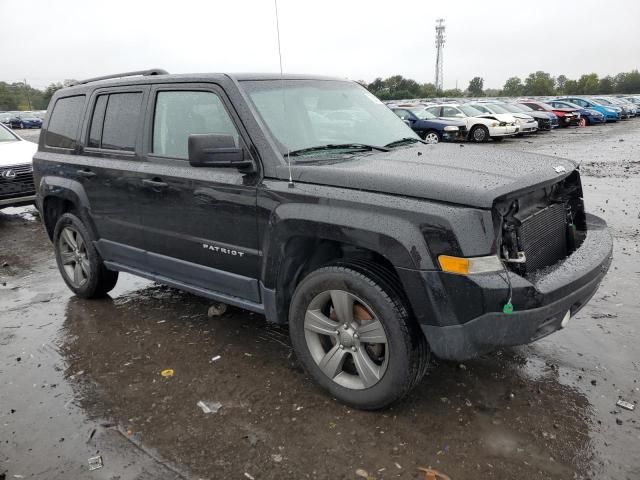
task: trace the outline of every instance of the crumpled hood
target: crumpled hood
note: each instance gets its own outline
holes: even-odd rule
[[[32,159],[38,148],[37,144],[28,141],[20,140],[22,141],[0,142],[0,167],[11,165],[23,164],[32,162]]]
[[[566,159],[476,145],[461,146],[457,144],[441,144],[434,145],[420,145],[398,148],[389,152],[374,152],[333,161],[309,161],[305,164],[291,163],[293,181],[318,184],[406,196],[489,209],[497,198],[507,194],[558,181],[576,169],[576,164]],[[277,175],[284,180],[288,178],[287,166],[280,166]]]

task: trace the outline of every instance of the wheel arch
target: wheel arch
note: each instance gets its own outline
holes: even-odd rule
[[[339,213],[331,213],[324,207],[316,205],[315,215],[307,210],[308,217],[283,218],[279,215],[273,215],[265,236],[266,242],[262,249],[263,258],[260,276],[265,296],[267,319],[281,323],[287,320],[290,299],[296,287],[305,275],[316,269],[336,262],[365,261],[378,266],[398,280],[398,285],[402,285],[397,268],[419,268],[431,260],[425,241],[419,232],[412,232],[410,224],[404,225],[405,231],[401,231],[401,224],[391,225],[375,221],[370,212],[354,212],[343,218],[344,222],[338,222]],[[407,249],[400,238],[413,247]],[[424,252],[417,251],[420,244],[424,245]],[[299,212],[304,214],[306,208],[302,207]]]
[[[65,213],[72,212],[76,214],[95,235],[96,231],[95,226],[92,221],[89,214],[89,201],[83,186],[77,181],[60,177],[48,177],[41,178],[38,190],[39,204],[42,220],[49,239],[53,240],[53,234],[57,220]]]

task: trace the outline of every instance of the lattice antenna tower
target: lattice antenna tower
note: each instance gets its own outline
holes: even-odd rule
[[[435,71],[435,86],[438,91],[443,91],[443,49],[445,41],[446,41],[444,19],[441,18],[436,20],[435,32],[436,30],[435,44],[437,51]]]

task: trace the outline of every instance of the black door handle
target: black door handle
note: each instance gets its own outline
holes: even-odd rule
[[[142,181],[143,185],[150,187],[153,189],[164,189],[168,187],[168,184],[164,182],[157,180],[143,179]]]
[[[92,170],[84,169],[79,169],[81,170],[77,170],[77,174],[80,176],[87,178],[95,177],[96,175],[96,173],[91,171]]]

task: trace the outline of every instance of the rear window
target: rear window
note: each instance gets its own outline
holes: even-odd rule
[[[45,140],[47,146],[70,149],[76,148],[76,138],[84,106],[85,98],[84,94],[78,96],[59,98],[56,102],[52,111],[47,130]]]
[[[89,147],[132,152],[135,150],[136,141],[141,112],[141,107],[143,94],[139,92],[129,92],[125,93],[116,93],[100,95],[95,102],[90,128],[88,143]]]

